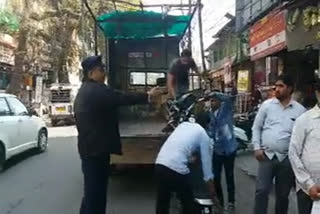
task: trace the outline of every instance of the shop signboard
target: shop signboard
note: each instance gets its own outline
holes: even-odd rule
[[[249,71],[247,70],[239,70],[238,73],[237,88],[238,92],[243,93],[244,93],[248,92],[249,88]]]
[[[13,49],[1,44],[0,42],[0,62],[3,63],[11,65],[14,65],[14,51]]]
[[[280,51],[287,47],[286,38],[286,26],[285,11],[273,11],[265,17],[253,25],[250,30],[250,56],[252,61],[256,60]]]
[[[12,36],[5,34],[1,34],[0,32],[0,62],[3,63],[11,65],[14,65],[14,51],[16,47],[17,46],[15,41]]]

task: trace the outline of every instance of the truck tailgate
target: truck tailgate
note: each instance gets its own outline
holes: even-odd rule
[[[160,120],[154,120],[140,119],[140,120],[120,121],[120,131],[121,137],[136,136],[148,136],[152,135],[156,136],[163,135],[162,130],[166,125],[166,121]]]
[[[120,131],[122,144],[122,148],[123,156],[118,156],[114,155],[111,162],[114,164],[153,164],[161,147],[165,140],[166,140],[167,136],[160,131],[165,127],[166,123],[165,121],[135,120],[137,121],[122,121],[120,124]]]

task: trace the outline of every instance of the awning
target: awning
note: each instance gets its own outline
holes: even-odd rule
[[[162,13],[151,12],[147,11],[128,11],[124,12],[116,11],[102,15],[97,19],[98,23],[103,30],[106,37],[110,39],[139,39],[162,38],[166,36],[166,33],[168,37],[182,37],[190,24],[191,16],[175,16],[169,15],[164,17]]]
[[[209,72],[209,78],[214,79],[220,77],[222,78],[224,75],[224,68],[221,68],[217,70],[213,70]]]
[[[229,57],[226,57],[226,58],[222,60],[218,63],[216,63],[221,65],[219,65],[215,68],[210,71],[209,70],[209,74],[213,76],[213,77],[222,76],[220,75],[225,75],[227,68],[228,67],[232,68],[231,67],[233,66],[237,59],[237,56],[233,56]]]

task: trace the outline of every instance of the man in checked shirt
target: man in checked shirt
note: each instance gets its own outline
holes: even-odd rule
[[[318,102],[316,106],[298,118],[294,127],[289,150],[289,157],[296,177],[298,206],[299,214],[310,214],[312,209],[313,201],[320,200],[320,79],[317,80],[315,85],[316,95]]]

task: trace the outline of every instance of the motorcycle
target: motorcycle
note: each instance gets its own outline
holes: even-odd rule
[[[244,150],[244,151],[248,149],[249,148],[251,144],[248,137],[246,131],[238,127],[234,126],[233,125],[234,131],[234,135],[236,140],[238,144],[238,149],[237,147],[238,152],[240,150]]]
[[[166,109],[168,117],[168,122],[166,126],[162,131],[165,133],[170,133],[181,123],[187,121],[191,122],[195,122],[194,109],[197,103],[204,101],[209,99],[212,95],[211,93],[197,98],[194,94],[188,93],[175,100],[168,100],[166,105]],[[234,134],[239,146],[238,145],[238,150],[247,150],[250,146],[251,133],[251,129],[255,115],[253,110],[249,115],[250,120],[245,119],[243,115],[241,116],[242,120],[238,119],[234,128]],[[208,111],[208,109],[205,110]]]
[[[166,109],[168,117],[168,122],[164,129],[163,128],[162,132],[167,133],[171,133],[180,123],[188,121],[191,122],[195,122],[194,107],[195,109],[196,104],[207,99],[207,97],[204,97],[198,98],[194,95],[192,93],[188,93],[181,96],[181,97],[176,100],[168,100],[166,104]]]
[[[239,115],[236,117],[235,118],[235,126],[239,128],[240,128],[245,131],[246,135],[247,135],[249,140],[251,140],[252,136],[252,127],[256,116],[259,108],[259,106],[255,107],[250,111],[246,113]]]
[[[259,108],[261,106],[259,105],[255,107],[250,111],[246,113],[239,115],[236,117],[235,118],[235,127],[234,132],[236,139],[238,141],[239,147],[238,145],[238,150],[246,150],[250,148],[251,145],[252,147],[252,143],[250,143],[252,138],[252,130],[253,124]]]

